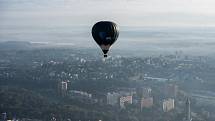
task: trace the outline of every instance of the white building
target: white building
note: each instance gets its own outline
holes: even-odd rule
[[[163,110],[164,112],[168,112],[173,109],[174,109],[174,99],[169,98],[169,99],[163,101]]]
[[[114,93],[107,93],[107,104],[112,105],[117,105],[118,103],[120,94],[118,93],[112,92]]]
[[[125,108],[125,103],[130,104],[132,104],[132,96],[122,96],[124,97],[120,97],[119,101],[120,105],[121,108]]]
[[[66,81],[62,81],[61,84],[61,90],[66,91],[67,89],[67,82]]]
[[[58,91],[61,96],[66,96],[67,91],[68,87],[67,81],[60,81],[58,84]]]

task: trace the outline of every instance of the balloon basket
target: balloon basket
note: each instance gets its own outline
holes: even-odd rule
[[[107,58],[107,54],[104,54],[104,58]]]

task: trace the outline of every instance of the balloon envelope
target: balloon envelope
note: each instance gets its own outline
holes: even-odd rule
[[[119,31],[117,25],[115,23],[108,21],[101,21],[99,22],[98,22],[93,26],[92,31],[92,35],[97,44],[99,45],[102,50],[104,54],[104,57],[107,57],[107,54],[111,45],[116,41],[119,35]]]

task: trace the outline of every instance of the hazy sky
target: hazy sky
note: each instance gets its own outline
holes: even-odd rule
[[[91,25],[97,21],[102,20],[111,20],[116,22],[123,26],[182,26],[215,26],[215,0],[0,0],[0,26],[31,26],[35,25],[40,26],[56,26]]]

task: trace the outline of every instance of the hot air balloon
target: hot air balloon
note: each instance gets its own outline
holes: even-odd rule
[[[105,58],[106,56],[107,58],[107,54],[111,46],[117,39],[119,35],[119,33],[117,25],[115,23],[108,21],[101,21],[99,22],[98,22],[93,26],[92,31],[92,35],[97,44],[99,45],[103,52]]]

